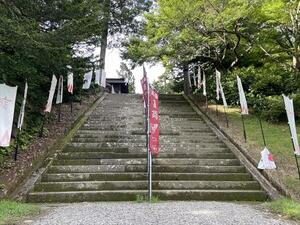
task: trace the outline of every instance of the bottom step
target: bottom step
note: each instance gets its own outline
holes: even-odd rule
[[[112,201],[135,201],[138,195],[142,195],[147,196],[147,190],[123,190],[121,191],[93,191],[71,192],[44,192],[40,193],[36,192],[30,193],[27,197],[27,201],[33,203],[62,203],[83,202]],[[158,197],[161,200],[169,200],[186,201],[190,200],[227,201],[263,201],[267,200],[267,196],[263,191],[257,190],[153,190],[153,195]]]

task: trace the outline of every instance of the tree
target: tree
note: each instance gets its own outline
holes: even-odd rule
[[[129,93],[135,93],[135,79],[132,72],[124,62],[122,62],[120,66],[120,70],[116,72],[118,73],[118,75],[126,80],[128,84]]]
[[[252,1],[241,0],[237,1],[203,0],[190,0],[186,1],[172,0],[158,0],[158,6],[154,11],[146,15],[146,24],[143,31],[143,36],[135,36],[125,45],[126,49],[123,53],[123,58],[127,59],[131,59],[133,63],[139,64],[145,61],[155,62],[156,61],[162,61],[165,66],[177,67],[183,70],[185,92],[189,92],[187,75],[190,67],[200,63],[207,64],[224,72],[240,67],[246,67],[251,65],[260,66],[269,61],[276,59],[276,62],[283,65],[290,64],[287,59],[286,55],[292,55],[297,66],[298,48],[298,16],[300,7],[296,1],[291,1],[287,4],[284,0],[260,1],[256,0]],[[272,59],[266,59],[265,54],[276,56]],[[293,27],[289,25],[293,23]]]
[[[138,32],[142,23],[141,15],[148,10],[152,4],[152,0],[125,0],[101,0],[101,16],[102,22],[101,24],[102,30],[100,46],[100,68],[105,69],[105,59],[106,51],[108,44],[108,40],[111,40],[111,44],[119,46],[123,39],[128,37],[126,36],[131,35]],[[117,41],[113,42],[115,38]]]

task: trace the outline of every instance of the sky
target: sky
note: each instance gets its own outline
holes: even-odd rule
[[[118,78],[117,72],[120,68],[120,63],[121,65],[122,60],[120,56],[119,50],[114,48],[115,49],[107,49],[106,54],[106,66],[105,64],[106,70],[107,78]],[[150,82],[151,83],[164,73],[165,69],[162,64],[159,63],[153,66],[148,64],[145,64],[145,66]],[[140,83],[141,78],[142,80],[143,72],[143,68],[141,67],[137,67],[132,71],[135,78],[135,81],[136,93],[141,93],[142,91]],[[99,49],[95,50],[99,52]]]

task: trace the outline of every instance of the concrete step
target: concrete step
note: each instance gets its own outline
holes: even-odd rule
[[[104,101],[98,105],[81,128],[75,134],[72,139],[53,161],[28,195],[28,201],[40,203],[99,201],[122,201],[135,200],[138,195],[147,195],[147,152],[145,144],[145,129],[144,112],[141,95],[107,95]],[[266,196],[257,183],[227,146],[220,140],[216,136],[199,115],[192,108],[182,95],[161,95],[159,100],[160,108],[160,155],[153,158],[153,195],[162,200],[241,200],[248,201],[252,200],[261,201],[265,200]]]
[[[58,159],[115,159],[138,158],[142,158],[146,159],[147,157],[146,151],[145,153],[138,152],[136,153],[128,153],[119,151],[113,152],[109,152],[109,150],[106,152],[100,152],[97,148],[98,152],[93,151],[81,152],[63,152],[58,155]],[[179,158],[183,160],[192,158],[193,159],[235,159],[236,157],[231,153],[230,153],[227,148],[227,152],[221,153],[201,152],[203,153],[179,153],[175,154],[161,153],[159,154],[158,159],[171,158]]]
[[[89,181],[81,182],[83,181],[75,182],[43,182],[36,185],[33,192],[54,192],[77,191],[88,191],[111,190],[147,190],[148,183],[147,179],[143,181]],[[191,181],[154,181],[152,185],[153,190],[203,190],[207,189],[210,190],[260,190],[260,187],[256,181]]]
[[[128,190],[114,191],[108,190],[110,191],[92,191],[70,192],[34,192],[29,194],[27,200],[28,202],[37,203],[63,203],[82,202],[113,201],[133,201],[137,199],[137,196],[147,195],[147,190]],[[154,190],[152,195],[156,196],[161,200],[174,200],[178,201],[199,200],[222,201],[264,201],[267,199],[265,193],[259,190]]]
[[[61,182],[84,181],[122,181],[147,180],[148,175],[145,171],[145,173],[141,172],[123,173],[111,172],[113,173],[65,173],[49,174],[47,173],[42,176],[42,182]],[[247,173],[153,173],[153,179],[158,181],[163,180],[172,180],[191,181],[189,180],[199,181],[203,180],[204,181],[251,181],[252,179],[251,175]]]
[[[123,142],[90,142],[84,143],[76,142],[72,142],[68,144],[66,148],[74,148],[89,149],[93,149],[97,148],[99,149],[104,148],[102,149],[115,148],[121,148],[128,147],[141,148],[145,147],[145,143],[141,142],[136,142],[138,143],[132,142],[133,143]],[[169,143],[162,143],[160,144],[160,148],[164,149],[164,148],[168,149],[169,148],[180,148],[191,149],[212,148],[225,148],[225,147],[224,143],[220,142],[212,143],[206,142],[208,143],[175,143],[171,142]]]
[[[240,165],[240,164],[239,160],[235,159],[194,159],[188,158],[184,159],[174,158],[170,159],[166,158],[159,158],[155,159],[154,157],[153,161],[153,165],[169,165],[167,164],[176,165],[190,165],[213,166],[235,166]],[[146,165],[147,163],[147,159],[145,158],[127,158],[125,159],[85,159],[69,160],[71,159],[65,160],[55,160],[52,165]]]
[[[112,172],[147,172],[147,165],[73,165],[69,166],[63,165],[61,166],[50,166],[46,173],[91,173]],[[153,165],[153,172],[162,172],[189,173],[187,172],[194,173],[242,173],[247,172],[243,166],[211,166],[179,165]]]

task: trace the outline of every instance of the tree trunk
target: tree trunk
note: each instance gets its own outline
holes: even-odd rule
[[[189,68],[189,64],[185,62],[183,65],[183,69],[184,85],[184,94],[188,95],[192,92],[191,91],[189,84],[189,79],[188,75],[189,76],[188,72]]]
[[[111,1],[109,0],[103,0],[103,9],[104,15],[103,32],[101,38],[101,44],[100,55],[100,59],[99,64],[100,68],[104,70],[105,68],[106,51],[107,47],[109,26],[110,18],[110,7]]]

